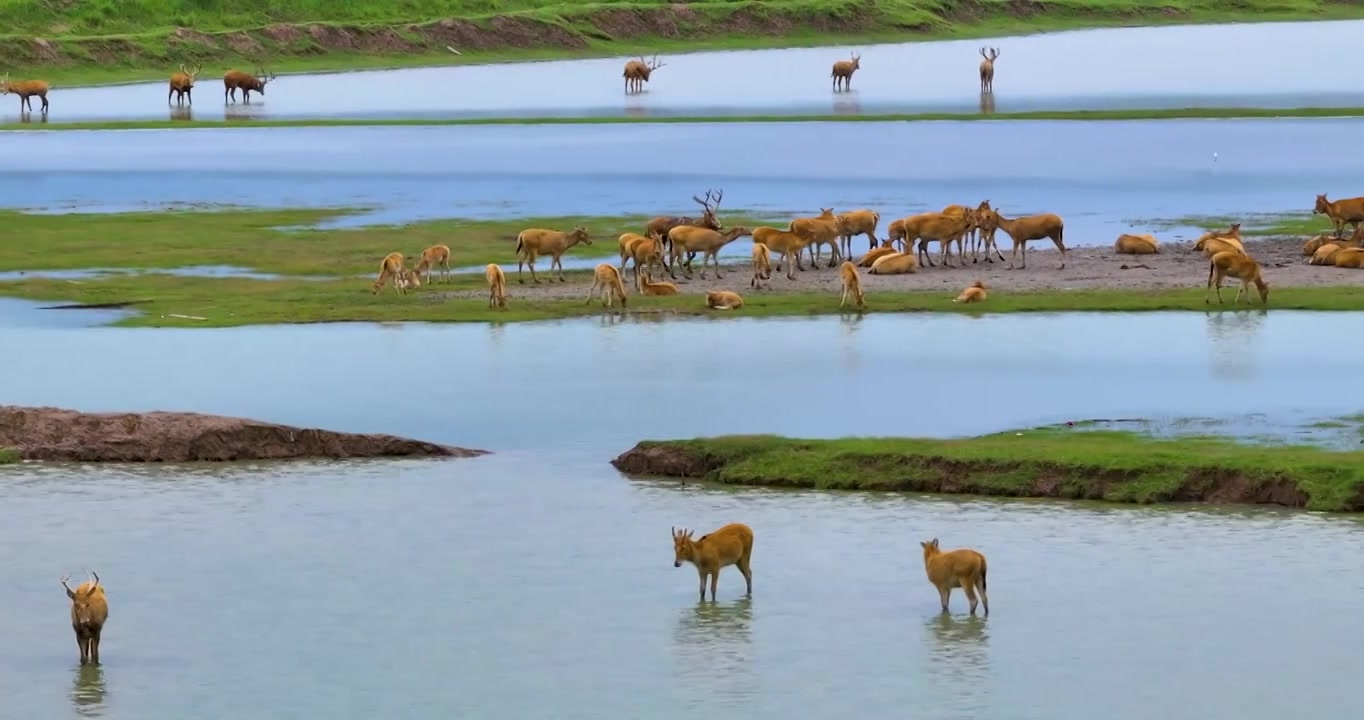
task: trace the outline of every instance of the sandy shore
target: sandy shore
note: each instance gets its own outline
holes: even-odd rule
[[[1068,250],[1066,269],[1058,269],[1060,254],[1051,246],[1029,245],[1027,268],[1007,270],[1010,247],[1005,240],[1001,249],[1007,262],[971,264],[968,250],[967,267],[923,268],[910,275],[874,276],[862,269],[864,291],[871,294],[879,290],[904,291],[937,291],[953,296],[977,278],[985,281],[992,292],[1117,289],[1122,290],[1149,290],[1206,287],[1208,263],[1202,254],[1192,250],[1193,242],[1162,244],[1159,254],[1142,256],[1117,255],[1111,247],[1089,247]],[[1306,238],[1247,239],[1246,250],[1261,263],[1271,287],[1294,287],[1364,285],[1364,271],[1307,265],[1301,249]],[[694,279],[688,281],[680,268],[675,282],[684,295],[727,289],[749,295],[751,272],[747,263],[722,266],[723,279],[716,279],[713,269],[701,280],[698,260]],[[794,282],[774,271],[768,292],[839,291],[840,283],[836,269],[810,270],[807,257],[807,271],[797,271]],[[533,299],[586,298],[585,281],[518,285],[510,276],[508,290],[512,296]],[[450,297],[485,297],[485,290],[448,292]],[[865,252],[865,241],[860,237],[853,250]],[[1223,287],[1237,288],[1237,282],[1226,279]],[[602,261],[617,264],[619,259],[606,258]],[[633,279],[627,270],[627,284]]]

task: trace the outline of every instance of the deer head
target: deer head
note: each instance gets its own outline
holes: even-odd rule
[[[683,562],[692,560],[694,547],[692,538],[693,534],[691,530],[672,528],[672,534],[675,550],[675,560],[674,567],[681,567]],[[708,293],[707,298],[708,304],[710,304],[711,296],[715,293]]]
[[[266,70],[262,67],[258,68],[256,77],[258,86],[257,91],[264,95],[265,85],[276,78],[273,74],[268,74]]]
[[[647,80],[653,71],[664,66],[666,64],[658,62],[658,58],[656,53],[651,61],[646,61],[642,55],[639,58],[640,62],[644,65],[643,77]]]
[[[987,54],[987,48],[983,47],[980,49],[980,53],[986,61],[992,63],[999,57],[1000,53],[997,48],[990,48]]]
[[[195,65],[193,70],[187,69],[185,64],[181,62],[180,67],[181,72],[188,76],[191,86],[193,84],[197,76],[201,71],[202,67],[201,65]]]
[[[571,238],[577,241],[588,245],[592,244],[588,231],[583,226],[575,226],[570,235]]]
[[[723,229],[716,214],[719,205],[723,197],[723,190],[719,190],[718,194],[713,191],[708,189],[704,199],[694,195],[692,199],[703,207],[703,213],[702,222],[703,226],[718,231]]]
[[[851,62],[853,70],[860,69],[860,54],[856,53],[852,53],[851,58]]]
[[[89,572],[94,577],[93,582],[88,581],[80,585],[74,590],[66,583],[70,578],[69,573],[60,580],[68,597],[72,602],[72,611],[73,619],[83,624],[92,620],[90,602],[99,587],[100,580],[95,572]]]

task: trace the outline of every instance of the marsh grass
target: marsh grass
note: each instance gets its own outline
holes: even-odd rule
[[[1235,481],[1245,493],[1287,481],[1309,496],[1308,509],[1341,510],[1357,505],[1364,486],[1364,452],[1334,452],[1315,447],[1246,445],[1215,437],[1153,438],[1121,431],[1072,432],[1054,427],[1017,432],[1013,431],[965,439],[848,438],[829,440],[806,440],[767,435],[734,436],[640,443],[641,448],[673,447],[713,468],[705,479],[716,483],[851,490],[929,490],[1023,497],[1036,496],[1097,499],[1123,503],[1152,503],[1214,496]]]
[[[853,115],[831,114],[767,114],[647,117],[597,116],[581,117],[536,117],[413,119],[409,118],[260,119],[247,117],[219,120],[120,120],[35,123],[31,120],[0,124],[0,131],[23,131],[108,130],[315,127],[382,127],[504,125],[565,125],[834,122],[841,123],[874,122],[917,122],[964,121],[979,122],[1057,121],[1147,121],[1193,119],[1270,119],[1364,117],[1364,107],[1306,108],[1281,109],[1227,108],[1126,109],[1112,110],[1057,110],[983,114],[971,112],[890,113]]]

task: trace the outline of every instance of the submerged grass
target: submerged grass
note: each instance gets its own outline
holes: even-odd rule
[[[774,114],[640,117],[622,116],[492,118],[456,118],[255,119],[245,117],[217,120],[192,120],[192,115],[174,114],[167,120],[127,120],[52,122],[25,120],[0,124],[0,130],[112,130],[228,128],[446,126],[491,125],[572,125],[641,124],[856,122],[1029,121],[1141,121],[1195,119],[1270,119],[1364,117],[1364,107],[1315,107],[1272,109],[1248,108],[1195,107],[1162,109],[1066,110],[1031,111],[1010,113],[946,112],[864,114]],[[177,108],[172,113],[185,112]]]
[[[207,72],[220,72],[226,65],[268,61],[276,71],[334,70],[597,56],[654,52],[850,44],[1013,34],[1109,26],[1360,18],[1364,7],[1327,0],[1058,0],[1043,4],[993,0],[763,0],[700,0],[686,4],[685,12],[664,1],[586,3],[548,0],[378,0],[368,3],[334,3],[317,0],[290,0],[254,5],[228,0],[85,0],[79,3],[44,0],[1,0],[0,5],[0,47],[18,76],[42,71],[47,79],[67,85],[166,78],[167,69],[189,58],[220,65]],[[444,50],[452,42],[463,46],[464,55],[456,57]]]
[[[769,435],[712,437],[688,440],[640,442],[638,460],[627,453],[616,462],[626,472],[647,472],[649,458],[668,457],[672,468],[704,469],[708,481],[732,484],[858,490],[909,490],[1025,497],[1085,498],[1132,504],[1181,501],[1301,503],[1310,510],[1364,510],[1364,452],[1334,452],[1314,447],[1244,445],[1221,438],[1197,437],[1158,439],[1133,433],[1113,431],[1072,432],[1054,427],[956,440],[888,438],[792,439]]]
[[[484,221],[446,220],[408,225],[306,230],[307,226],[360,212],[346,209],[282,210],[221,209],[208,211],[163,211],[103,214],[32,214],[0,211],[0,219],[9,233],[27,241],[0,243],[0,272],[123,269],[129,273],[72,279],[30,277],[0,280],[0,295],[36,300],[90,303],[137,303],[142,313],[121,321],[121,325],[220,327],[258,324],[351,321],[515,322],[618,313],[585,302],[590,270],[569,271],[566,276],[574,291],[567,299],[531,299],[516,278],[514,245],[517,232],[528,227],[568,228],[581,223],[593,233],[594,243],[573,247],[565,258],[594,258],[617,264],[619,233],[642,228],[645,217],[569,217]],[[953,304],[954,292],[879,291],[868,297],[868,312],[954,312],[972,315],[1019,312],[1198,310],[1206,311],[1263,310],[1258,304],[1206,303],[1202,288],[1167,290],[1085,290],[1014,292],[993,296],[985,306]],[[381,258],[394,250],[414,259],[425,247],[440,243],[452,248],[452,268],[471,267],[476,272],[454,273],[448,283],[434,283],[402,297],[387,289],[376,297],[369,292]],[[764,317],[842,314],[838,293],[827,291],[776,291],[749,292],[742,310],[712,314],[717,317]],[[1274,309],[1364,311],[1364,287],[1275,287],[1270,300]],[[697,294],[646,299],[631,292],[627,313],[636,317],[708,314]],[[487,308],[481,267],[493,261],[509,268],[511,304],[507,311]],[[263,279],[208,275],[192,268],[221,267],[280,277]],[[748,275],[734,270],[706,288],[744,288]],[[745,213],[724,213],[725,223],[752,226],[769,222]],[[133,272],[141,269],[189,270],[176,275]],[[537,262],[541,279],[549,280],[547,258]]]

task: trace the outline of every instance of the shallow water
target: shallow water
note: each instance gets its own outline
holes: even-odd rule
[[[946,316],[652,322],[593,319],[510,326],[340,325],[213,330],[7,329],[5,337],[25,352],[0,354],[6,402],[98,410],[163,408],[207,411],[347,430],[392,432],[496,450],[474,460],[120,468],[25,465],[6,469],[0,520],[4,577],[0,595],[13,629],[0,650],[0,693],[14,717],[201,718],[444,716],[592,718],[731,716],[773,719],[902,708],[917,718],[1146,718],[1162,710],[1175,717],[1343,718],[1355,704],[1352,663],[1363,627],[1353,611],[1364,588],[1356,569],[1364,538],[1359,521],[1297,513],[1144,509],[884,495],[724,490],[622,479],[605,461],[641,438],[727,433],[959,435],[1087,417],[1357,412],[1357,398],[1313,391],[1318,381],[1295,370],[1310,361],[1325,376],[1342,376],[1353,361],[1325,345],[1361,320],[1355,313]],[[693,571],[672,569],[666,526],[710,528],[737,518],[755,527],[755,597],[746,601],[732,569],[720,579],[719,603],[696,604]],[[941,617],[916,559],[917,539],[982,547],[991,559],[992,618]],[[57,577],[89,566],[102,574],[112,606],[100,671],[79,671]],[[620,356],[649,371],[621,384]]]
[[[882,225],[913,212],[988,199],[1005,214],[1054,211],[1066,217],[1068,246],[1107,244],[1137,221],[1195,215],[1235,215],[1299,209],[1307,217],[1317,192],[1348,193],[1364,168],[1364,159],[1334,151],[1358,137],[1364,119],[1131,122],[708,124],[629,126],[532,126],[312,128],[0,134],[0,203],[8,207],[100,211],[156,208],[164,204],[224,204],[275,207],[338,206],[373,208],[334,225],[408,222],[443,217],[495,218],[695,212],[691,197],[711,187],[725,190],[722,208],[784,217],[867,206],[882,213]],[[843,156],[871,158],[866,162],[812,163],[791,148],[821,147],[836,133]],[[669,162],[642,168],[638,157],[669,157]],[[216,150],[229,136],[238,148],[230,154]],[[177,153],[157,152],[173,144]]]
[[[989,44],[1003,51],[996,65],[994,111],[1192,107],[1364,106],[1364,92],[1340,83],[1340,69],[1355,63],[1352,44],[1364,21],[1104,29],[961,41],[684,54],[666,57],[643,95],[625,96],[620,74],[624,58],[279,77],[250,104],[224,104],[220,76],[202,76],[196,88],[197,102],[190,109],[166,105],[166,82],[53,91],[48,119],[53,122],[112,119],[334,118],[596,116],[677,116],[753,114],[979,112],[983,105],[978,83],[979,47]],[[829,66],[856,49],[863,58],[850,93],[831,92]],[[0,113],[0,123],[21,118],[13,98]],[[355,91],[356,87],[384,87],[384,95]]]

